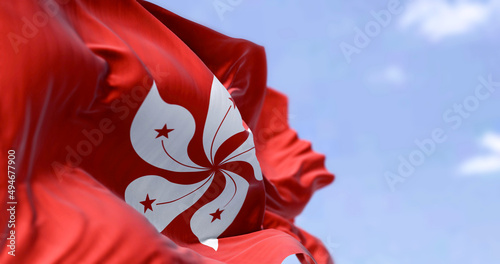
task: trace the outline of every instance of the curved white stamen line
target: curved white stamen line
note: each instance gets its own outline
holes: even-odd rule
[[[232,181],[234,185],[235,189],[232,197],[231,198],[223,207],[224,208],[232,201],[236,194],[237,190],[237,186],[234,180],[228,173],[223,170],[220,171],[222,172],[229,177]]]
[[[164,152],[172,159],[172,160],[181,165],[186,167],[196,169],[201,169],[199,170],[207,169],[208,171],[208,168],[196,167],[190,166],[182,163],[173,158],[168,152],[165,148],[163,139],[161,142]]]
[[[200,186],[194,190],[183,196],[173,200],[165,202],[155,204],[157,205],[161,205],[171,203],[179,200],[186,197],[191,194],[195,192],[201,188],[207,183],[209,182],[212,177],[213,177],[215,173],[212,173],[206,181]]]
[[[251,149],[255,149],[255,147],[253,147],[249,149],[234,156],[230,158],[228,158],[224,160],[219,164],[222,165],[226,163],[230,160],[247,152],[253,150]]]
[[[218,127],[214,136],[212,140],[210,151],[210,158],[211,164],[214,164],[213,157],[213,145],[217,135],[220,129],[228,114],[231,109],[231,107],[230,105],[224,117]]]

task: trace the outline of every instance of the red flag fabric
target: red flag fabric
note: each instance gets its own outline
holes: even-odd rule
[[[231,38],[184,19],[148,2],[124,1],[74,1],[62,0],[30,1],[1,2],[0,32],[8,38],[1,39],[0,46],[5,53],[0,68],[0,79],[4,85],[0,116],[7,127],[1,131],[1,159],[12,163],[2,163],[2,170],[12,170],[11,177],[1,183],[3,212],[1,221],[3,228],[1,263],[150,263],[280,263],[287,255],[298,254],[304,263],[334,263],[321,242],[295,226],[292,221],[303,209],[314,192],[332,181],[334,177],[324,167],[324,157],[312,151],[309,143],[299,139],[286,122],[286,96],[266,87],[266,62],[263,48],[245,40]]]

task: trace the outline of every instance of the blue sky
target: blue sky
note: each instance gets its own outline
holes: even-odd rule
[[[317,193],[302,215],[297,220],[297,224],[323,239],[338,264],[496,263],[500,258],[500,121],[499,101],[500,94],[500,65],[499,37],[500,21],[500,1],[389,0],[349,1],[204,0],[200,1],[187,0],[183,1],[161,1],[162,6],[180,15],[231,36],[244,38],[264,46],[268,57],[268,85],[288,94],[290,101],[290,121],[301,137],[313,141],[313,148],[327,155],[327,167],[338,176],[334,184]],[[397,170],[405,162],[414,169],[411,173]],[[414,142],[428,142],[426,152]],[[355,39],[365,33],[365,44]],[[216,5],[228,8],[217,12]],[[485,86],[489,78],[491,91]],[[384,20],[377,20],[377,13]]]

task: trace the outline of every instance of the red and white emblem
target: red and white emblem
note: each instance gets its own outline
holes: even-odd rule
[[[210,162],[210,166],[201,166],[191,159],[188,152],[188,147],[197,128],[192,114],[183,106],[166,103],[160,96],[158,89],[154,84],[138,111],[131,125],[130,136],[133,148],[140,157],[149,164],[167,171],[176,172],[187,172],[206,173],[206,177],[202,180],[193,184],[180,184],[174,183],[161,176],[155,175],[147,175],[137,178],[128,185],[125,191],[125,201],[144,215],[156,228],[161,233],[175,218],[200,200],[213,182],[216,175],[221,174],[225,177],[225,185],[221,193],[217,197],[198,209],[190,219],[191,230],[201,243],[217,251],[218,245],[218,238],[231,224],[240,211],[248,192],[249,183],[234,170],[225,169],[225,164],[236,161],[245,162],[251,165],[256,180],[262,180],[262,173],[256,157],[252,133],[243,123],[241,116],[230,95],[222,84],[214,76],[212,84],[208,111],[203,131],[203,149],[207,158]],[[221,154],[225,151],[218,152],[228,140],[239,133],[246,134],[246,139],[229,154]]]

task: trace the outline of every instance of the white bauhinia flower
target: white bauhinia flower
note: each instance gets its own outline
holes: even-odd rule
[[[245,129],[241,116],[230,95],[222,84],[214,76],[211,89],[209,107],[203,133],[203,149],[207,158],[210,162],[210,166],[202,166],[193,162],[188,153],[188,145],[191,141],[196,129],[196,125],[192,114],[184,107],[167,103],[161,98],[155,83],[142,104],[133,120],[130,132],[130,136],[133,148],[142,159],[155,167],[174,172],[206,172],[206,177],[199,182],[192,184],[177,184],[157,175],[148,175],[140,177],[129,184],[125,191],[125,201],[140,212],[161,232],[179,215],[197,202],[205,194],[218,172],[225,177],[225,185],[220,195],[197,210],[190,220],[190,226],[193,233],[198,239],[203,244],[217,250],[218,246],[218,238],[231,224],[241,209],[247,195],[249,184],[246,180],[235,172],[223,169],[225,164],[229,162],[242,161],[251,165],[256,179],[262,181],[262,173],[256,157],[252,133],[249,129]],[[216,158],[217,151],[230,138],[237,134],[246,131],[248,136],[245,141],[227,156]]]

